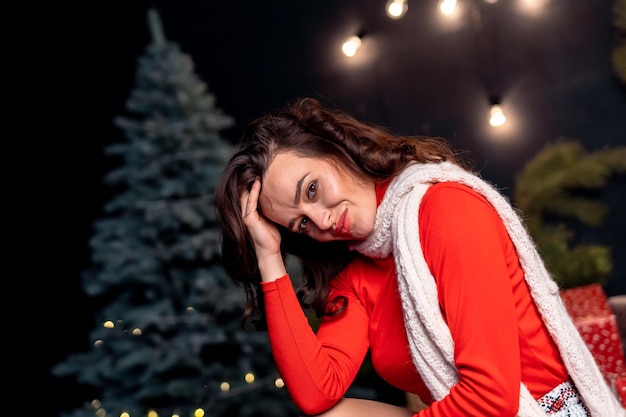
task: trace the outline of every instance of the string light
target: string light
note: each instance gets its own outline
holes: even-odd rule
[[[502,108],[499,104],[492,104],[490,108],[490,116],[489,121],[490,125],[494,127],[498,127],[504,125],[506,121],[506,117]]]
[[[257,380],[253,372],[247,372],[243,378],[247,384],[232,388],[230,384],[225,381],[220,384],[221,398],[228,398],[243,394],[272,384],[275,388],[280,389],[284,388],[285,384],[283,379],[275,374],[266,376],[262,379]],[[99,400],[95,399],[91,403],[92,408],[96,410],[95,413],[98,417],[106,417],[112,415],[104,410]],[[193,411],[193,417],[204,417],[206,414],[205,408],[199,407]],[[158,411],[150,409],[146,412],[145,417],[159,417]],[[124,411],[119,414],[119,417],[131,417],[130,413]],[[179,413],[174,412],[169,417],[181,417]]]
[[[522,11],[528,14],[535,15],[540,13],[544,9],[546,0],[523,0],[518,3],[519,6]]]
[[[405,0],[388,0],[386,6],[386,10],[387,16],[393,19],[398,19],[404,16],[408,10],[408,6]]]
[[[278,389],[282,389],[285,385],[283,379],[275,375],[271,375],[260,380],[258,380],[253,372],[246,372],[242,379],[247,383],[233,389],[230,383],[226,381],[222,382],[219,387],[222,398],[231,397],[242,394],[249,391],[258,389],[271,384]],[[120,332],[120,336],[128,333],[124,328],[124,324],[122,320],[113,321],[108,319],[102,323],[103,328]],[[92,400],[91,405],[94,410],[97,417],[105,417],[111,414],[101,407],[101,403],[97,400]],[[195,317],[190,320],[188,318],[181,320],[180,318],[164,317],[167,321],[186,322],[206,321],[206,317]],[[193,417],[204,417],[205,411],[201,408],[197,408],[193,413]],[[159,417],[159,414],[154,410],[147,410],[145,416],[148,417]],[[134,335],[142,335],[142,330],[136,326],[130,333]],[[119,414],[119,417],[131,417],[130,412],[124,411]],[[103,340],[99,339],[94,342],[95,347],[104,344]],[[180,417],[178,414],[174,413],[169,417]],[[188,311],[193,311],[193,309],[188,309]]]
[[[362,43],[361,37],[355,35],[350,37],[343,43],[342,48],[342,52],[348,57],[353,57],[356,53],[360,47]]]
[[[457,0],[442,0],[439,5],[439,8],[442,13],[446,15],[452,15],[455,11],[457,4]]]

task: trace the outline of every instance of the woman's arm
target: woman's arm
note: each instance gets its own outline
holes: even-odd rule
[[[359,370],[369,346],[367,313],[362,305],[350,289],[347,280],[337,277],[334,282],[335,286],[331,292],[330,299],[340,293],[348,298],[348,304],[344,312],[335,317],[324,317],[315,334],[300,306],[288,275],[275,281],[261,284],[264,293],[269,336],[272,350],[279,372],[294,403],[305,414],[318,414],[331,408],[343,398]]]
[[[244,222],[253,242],[261,275],[269,337],[273,355],[280,374],[295,405],[305,414],[318,414],[331,408],[338,403],[354,380],[369,346],[367,328],[368,319],[365,310],[349,285],[331,290],[330,299],[341,293],[348,299],[348,306],[339,316],[322,320],[316,336],[299,303],[280,253],[280,235],[276,226],[257,211],[261,183],[257,178],[249,193],[242,194],[241,203]]]

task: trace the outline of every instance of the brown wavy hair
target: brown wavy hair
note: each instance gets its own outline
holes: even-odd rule
[[[258,329],[265,328],[264,308],[256,257],[252,242],[243,224],[240,203],[241,193],[249,191],[257,177],[263,179],[269,165],[276,154],[289,151],[303,157],[323,158],[340,164],[358,176],[366,176],[379,184],[395,176],[410,162],[425,163],[447,161],[469,168],[468,160],[461,157],[461,153],[453,151],[449,143],[442,138],[434,137],[395,135],[385,128],[359,121],[344,111],[323,106],[318,99],[305,97],[294,101],[275,113],[266,114],[252,121],[245,130],[238,149],[225,167],[218,184],[216,198],[222,228],[222,260],[226,273],[246,291],[246,304],[244,312],[244,327],[251,323]],[[341,271],[356,255],[349,250],[347,241],[318,242],[305,235],[290,232],[280,225],[282,259],[291,254],[300,259],[303,275],[303,286],[296,291],[303,308],[313,308],[318,317],[327,314],[326,310],[329,281]]]

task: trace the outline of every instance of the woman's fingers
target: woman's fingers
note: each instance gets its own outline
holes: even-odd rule
[[[270,221],[261,215],[258,210],[258,202],[261,189],[261,183],[258,177],[254,182],[249,192],[243,192],[240,198],[242,220],[254,245],[258,257],[260,258],[267,255],[271,256],[280,252],[280,233],[277,227]]]
[[[241,197],[241,203],[242,215],[245,220],[249,215],[253,214],[257,211],[258,201],[261,186],[260,181],[258,177],[253,184],[249,192],[244,192]]]
[[[257,178],[253,184],[250,191],[248,195],[247,208],[247,215],[251,215],[257,212],[258,200],[260,193],[261,184],[259,179]]]

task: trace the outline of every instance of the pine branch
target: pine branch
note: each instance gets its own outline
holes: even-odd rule
[[[544,147],[532,160],[528,161],[523,170],[517,175],[513,198],[514,205],[523,213],[530,233],[538,247],[547,267],[564,289],[593,282],[603,283],[612,270],[610,249],[604,246],[578,244],[574,241],[576,234],[566,226],[566,222],[576,222],[587,227],[599,227],[609,209],[602,201],[595,199],[592,192],[608,186],[610,180],[613,176],[626,173],[626,147],[617,147],[588,152],[576,141],[562,139]]]

